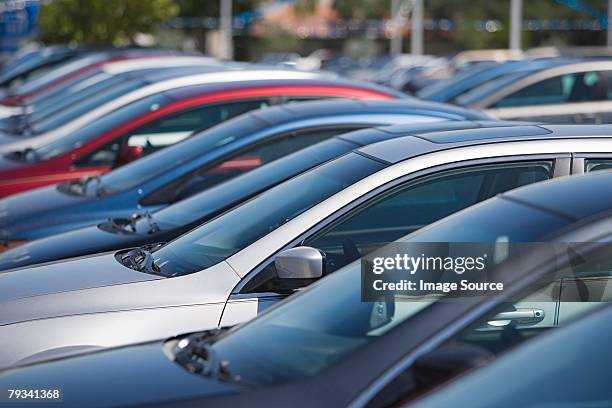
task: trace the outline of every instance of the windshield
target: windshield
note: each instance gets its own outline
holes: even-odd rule
[[[220,216],[187,234],[173,241],[154,253],[156,264],[161,265],[162,271],[169,275],[183,275],[202,270],[226,259],[315,205],[363,178],[383,168],[383,164],[367,158],[356,153],[350,153],[294,178],[271,189],[227,213]]]
[[[467,69],[447,79],[442,79],[437,81],[432,84],[427,86],[416,93],[419,98],[428,99],[437,98],[442,96],[438,94],[445,94],[449,88],[461,83],[467,79],[480,74],[492,68],[488,66],[477,66],[471,69]]]
[[[241,138],[252,134],[268,124],[263,122],[252,120],[250,116],[242,116],[233,120],[229,120],[220,125],[216,126],[209,131],[205,131],[174,145],[164,149],[163,152],[156,152],[137,161],[129,164],[102,176],[101,185],[106,194],[118,193],[135,187],[150,179],[154,178],[180,165],[221,147],[225,146]]]
[[[45,98],[39,102],[32,103],[33,111],[28,117],[28,122],[32,123],[37,122],[61,110],[68,109],[76,102],[83,103],[85,98],[94,96],[98,93],[126,81],[126,77],[117,76],[109,77],[109,74],[99,74],[84,81],[74,84],[58,93]]]
[[[134,118],[156,109],[172,101],[172,99],[163,94],[157,94],[139,100],[112,112],[74,132],[52,141],[34,149],[36,159],[41,160],[46,160],[51,159],[72,150],[126,122]]]
[[[49,100],[59,97],[70,88],[74,86],[78,86],[82,83],[88,82],[92,78],[101,75],[101,71],[96,70],[62,83],[49,89],[45,89],[27,98],[27,103],[34,108],[38,108],[40,106],[46,106],[49,102]]]
[[[480,85],[456,98],[455,101],[460,105],[465,106],[469,106],[480,101],[480,100],[489,96],[500,89],[521,79],[530,73],[530,71],[525,72],[517,72],[509,74],[495,80],[490,81]]]
[[[317,144],[294,153],[251,171],[248,173],[211,188],[163,209],[155,213],[155,219],[163,224],[177,226],[183,226],[204,218],[209,218],[275,185],[326,161],[339,156],[357,147],[355,144],[339,139],[332,139]]]
[[[310,289],[296,296],[284,305],[228,333],[212,345],[215,353],[227,363],[227,367],[231,374],[240,376],[245,382],[261,385],[273,384],[314,375],[365,344],[370,343],[399,324],[412,318],[431,303],[419,302],[392,301],[393,305],[387,305],[387,310],[394,310],[392,317],[381,324],[373,326],[374,308],[380,307],[380,302],[361,302],[361,262],[356,261],[335,272]],[[536,209],[506,200],[494,198],[485,203],[465,210],[400,239],[405,242],[494,242],[501,237],[513,241],[535,242],[561,228],[571,221]]]
[[[79,101],[79,103],[72,104],[70,109],[66,109],[36,123],[31,125],[31,129],[32,133],[37,134],[43,133],[54,129],[67,123],[81,115],[86,113],[110,101],[131,91],[142,87],[146,84],[141,81],[132,80],[123,82],[109,88],[100,91],[93,96]]]

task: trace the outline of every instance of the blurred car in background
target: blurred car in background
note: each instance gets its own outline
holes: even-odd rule
[[[0,386],[40,387],[52,378],[62,385],[64,406],[150,406],[169,407],[270,405],[303,407],[322,406],[386,407],[408,402],[427,391],[433,395],[419,406],[448,406],[449,399],[479,406],[521,406],[535,402],[566,401],[566,396],[578,401],[608,401],[609,388],[600,371],[591,371],[594,353],[584,353],[592,345],[607,350],[605,339],[593,340],[591,335],[601,331],[602,316],[609,317],[609,312],[596,312],[608,301],[609,293],[602,297],[601,291],[570,301],[585,306],[568,317],[563,307],[558,308],[556,323],[546,328],[517,324],[493,325],[508,309],[510,300],[546,295],[542,288],[556,281],[558,272],[572,268],[583,283],[592,285],[592,278],[610,279],[612,273],[607,242],[612,231],[612,196],[607,186],[612,180],[610,171],[583,176],[562,178],[525,187],[494,197],[400,239],[399,242],[498,242],[535,242],[549,240],[560,243],[597,242],[575,247],[575,255],[565,258],[534,250],[519,259],[510,257],[490,272],[490,281],[505,281],[505,291],[448,302],[443,295],[413,305],[397,296],[384,302],[361,302],[361,260],[356,260],[250,322],[229,330],[212,330],[97,352],[90,347],[80,350],[81,355],[68,357],[60,350],[50,351],[35,364],[31,358],[0,374]],[[301,267],[314,275],[324,273],[324,259],[294,254],[293,273]],[[482,385],[499,384],[500,379],[508,389],[533,392],[493,393],[482,393]],[[600,379],[591,383],[566,383],[577,376]],[[564,298],[549,293],[547,301],[565,306]],[[120,394],[106,393],[108,387],[127,383]],[[543,371],[551,376],[553,384],[539,384]],[[21,342],[8,342],[8,351],[15,353]],[[568,367],[571,373],[551,368],[550,353],[554,351],[553,368]],[[453,377],[471,371],[468,377],[453,384]],[[579,350],[559,360],[559,354],[568,355],[567,346]],[[583,200],[585,190],[593,199],[586,206]],[[556,384],[567,384],[566,390],[557,390]],[[298,279],[289,273],[280,280]],[[573,362],[589,373],[577,372]]]
[[[295,101],[326,98],[389,99],[402,96],[390,89],[365,83],[343,80],[319,74],[286,70],[211,68],[192,67],[189,72],[174,70],[126,80],[122,84],[88,98],[86,103],[80,103],[78,109],[93,108],[86,113],[44,135],[26,139],[20,142],[8,143],[0,147],[0,198],[38,187],[86,177],[96,176],[186,138],[194,131],[205,129],[236,115],[268,105]],[[119,95],[100,106],[95,106],[100,99],[110,95]],[[76,191],[74,185],[68,191]]]
[[[519,72],[524,72],[526,75],[532,72],[536,72],[544,68],[552,67],[577,61],[577,59],[569,59],[551,58],[547,59],[512,61],[504,63],[481,63],[463,70],[450,78],[437,81],[419,91],[416,96],[422,99],[440,102],[447,102],[454,103],[458,97],[478,86],[509,74],[513,74]]]
[[[601,60],[571,63],[544,68],[537,71],[522,71],[511,73],[477,87],[470,91],[456,98],[455,102],[459,105],[483,110],[496,117],[506,119],[516,119],[558,123],[608,123],[612,121],[612,61]]]
[[[0,129],[4,136],[15,137],[34,137],[54,129],[72,120],[98,106],[120,95],[116,88],[121,84],[129,79],[138,79],[142,76],[161,72],[165,70],[177,70],[176,72],[166,71],[172,76],[178,76],[188,67],[216,68],[218,70],[225,68],[238,68],[243,66],[237,63],[225,64],[222,68],[220,62],[210,58],[189,56],[157,57],[147,57],[104,63],[98,68],[36,95],[20,106],[12,108],[11,113],[0,119]],[[93,96],[97,97],[95,104],[86,100]],[[115,88],[114,93],[109,93],[110,88]],[[102,92],[104,96],[98,97]]]
[[[362,147],[280,184],[159,248],[138,248],[0,273],[0,334],[4,337],[21,339],[0,352],[0,365],[5,366],[55,355],[144,341],[199,329],[231,325],[248,320],[286,296],[323,276],[322,272],[303,266],[285,275],[286,269],[276,269],[276,262],[289,261],[297,254],[325,267],[325,274],[331,273],[376,249],[452,213],[516,187],[571,174],[571,153],[589,151],[588,160],[611,150],[610,127],[600,126],[564,127],[504,126],[499,128],[470,129],[399,137]],[[375,137],[381,129],[363,129],[361,137]],[[402,125],[385,129],[391,132],[402,132]],[[136,326],[139,330],[116,330]],[[519,226],[521,221],[505,217]]]
[[[525,57],[522,52],[518,50],[488,49],[490,50],[477,50],[463,51],[456,54],[452,57],[431,57],[425,60],[421,60],[411,66],[407,66],[394,72],[389,80],[389,85],[393,87],[409,94],[414,94],[426,87],[437,82],[446,80],[461,74],[465,71],[477,67],[492,67],[508,62],[521,60]]]
[[[17,86],[23,82],[41,75],[51,70],[63,62],[82,56],[83,54],[91,52],[90,47],[73,47],[61,45],[56,45],[29,51],[16,57],[2,66],[0,70],[0,87],[4,88]]]
[[[110,49],[101,51],[86,53],[64,61],[47,72],[43,75],[28,80],[23,83],[5,90],[3,95],[0,95],[0,105],[17,106],[22,104],[28,99],[42,92],[50,90],[59,85],[67,81],[72,80],[99,68],[104,62],[116,61],[153,56],[161,56],[186,55],[186,53],[173,50],[157,49],[136,48],[134,49]]]
[[[461,121],[450,121],[404,125],[402,133],[378,132],[375,137],[364,137],[354,132],[340,135],[295,152],[244,174],[206,189],[196,194],[153,213],[139,209],[134,214],[109,219],[96,225],[42,238],[54,231],[63,231],[73,226],[53,227],[64,219],[59,211],[53,211],[32,223],[30,217],[3,230],[15,231],[12,235],[21,239],[12,239],[9,235],[7,241],[14,247],[0,255],[0,270],[16,268],[68,258],[134,247],[153,246],[167,242],[208,221],[237,205],[297,175],[359,147],[384,140],[404,136],[412,132],[420,134],[431,132],[476,128],[512,126],[517,123],[494,121],[489,122]],[[364,125],[367,108],[352,104],[354,125]],[[303,103],[292,108],[293,113],[297,113],[311,103]],[[327,114],[333,113],[332,104],[324,103]],[[328,115],[324,120],[333,123],[334,115]],[[78,209],[79,214],[86,214],[84,210]]]
[[[413,124],[449,120],[481,120],[489,118],[479,113],[448,105],[415,101],[358,101],[342,100],[288,105],[259,110],[227,122],[194,136],[182,143],[96,179],[89,179],[36,190],[1,201],[0,236],[8,246],[85,226],[95,225],[109,218],[128,217],[135,212],[141,214],[147,211],[153,211],[184,199],[229,179],[308,146],[342,133],[374,126],[407,123]],[[267,93],[275,88],[265,87]]]

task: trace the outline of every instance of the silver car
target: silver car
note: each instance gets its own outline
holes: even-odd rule
[[[517,119],[556,123],[575,123],[579,124],[594,123],[610,123],[612,119],[612,61],[600,61],[577,62],[554,66],[534,72],[524,71],[513,72],[495,80],[488,82],[457,98],[457,103],[463,106],[478,109],[484,109],[486,113],[501,119]]]
[[[358,149],[283,183],[160,248],[140,248],[81,258],[0,274],[0,337],[6,339],[0,352],[0,366],[8,366],[82,351],[156,339],[218,326],[232,325],[253,318],[257,313],[304,286],[383,245],[452,213],[512,188],[548,179],[612,166],[612,126],[544,126],[527,125],[418,134],[375,143]],[[376,138],[376,132],[402,132],[401,126],[358,131],[363,138]],[[310,265],[325,262],[325,271],[320,273]]]

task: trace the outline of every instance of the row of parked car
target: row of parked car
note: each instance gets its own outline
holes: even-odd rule
[[[439,94],[429,88],[429,101],[407,96],[392,89],[331,74],[217,60],[160,49],[76,50],[58,47],[4,67],[0,153],[0,390],[60,390],[47,396],[64,406],[327,406],[332,407],[457,406],[596,405],[611,399],[603,368],[611,361],[605,339],[610,330],[607,283],[612,275],[606,243],[612,231],[610,182],[612,163],[612,126],[508,121],[497,111],[476,110],[449,104],[498,83],[491,78],[512,76],[507,85],[536,84],[552,72],[583,72],[572,80],[562,79],[563,92],[602,86],[606,61],[545,60],[521,61],[520,66],[473,67],[479,73],[439,85]],[[361,258],[392,242],[496,243],[533,242],[573,243],[566,259],[535,251],[502,261],[489,278],[504,277],[505,291],[452,303],[437,297],[414,309],[398,297],[380,302],[361,302]],[[537,114],[539,103],[566,103],[531,87],[516,92],[531,99],[530,113]],[[573,269],[572,280],[559,280],[559,270]]]

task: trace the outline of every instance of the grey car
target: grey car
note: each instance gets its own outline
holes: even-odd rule
[[[456,103],[463,106],[483,110],[492,116],[502,119],[515,119],[554,123],[582,124],[593,123],[610,123],[612,119],[612,61],[598,60],[569,63],[550,67],[535,72],[517,71],[479,86],[457,98]]]
[[[276,302],[321,277],[297,273],[291,268],[276,269],[276,265],[291,265],[297,255],[317,260],[325,254],[327,274],[383,245],[457,211],[509,189],[543,180],[603,168],[609,165],[612,148],[612,126],[537,126],[533,125],[443,132],[406,136],[365,146],[287,181],[152,252],[145,248],[93,256],[0,274],[0,337],[21,340],[6,343],[0,353],[0,366],[7,366],[82,351],[156,339],[218,326],[227,326],[248,320]],[[402,132],[402,125],[395,127],[361,130],[361,137],[374,137],[376,132]]]

